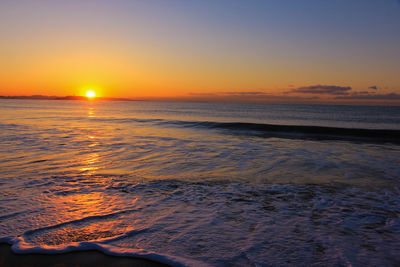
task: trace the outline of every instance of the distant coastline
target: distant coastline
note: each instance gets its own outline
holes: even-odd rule
[[[57,96],[53,96],[37,95],[34,95],[30,96],[0,96],[0,99],[12,99],[33,100],[83,100],[88,101],[97,100],[118,101],[141,101],[127,98],[119,98],[101,97],[97,97],[93,99],[88,99],[87,97],[83,96],[61,96],[63,97]]]

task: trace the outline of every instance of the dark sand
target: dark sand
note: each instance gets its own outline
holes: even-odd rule
[[[83,251],[52,255],[44,254],[16,254],[11,251],[10,245],[4,244],[0,244],[0,267],[43,267],[77,267],[96,266],[103,267],[115,266],[119,267],[126,266],[160,267],[166,267],[167,265],[148,260],[125,257],[109,256],[97,251]]]

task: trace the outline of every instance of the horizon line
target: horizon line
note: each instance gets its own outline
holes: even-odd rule
[[[302,98],[294,99],[280,99],[279,97],[275,99],[248,99],[227,97],[225,98],[205,98],[189,96],[185,97],[149,97],[135,98],[113,97],[99,97],[89,98],[85,96],[60,96],[34,95],[26,96],[28,95],[10,96],[0,95],[0,99],[11,100],[59,100],[74,101],[131,101],[176,102],[186,102],[209,103],[232,103],[255,104],[294,104],[317,105],[339,105],[372,106],[400,106],[400,102],[397,98],[390,101],[384,100],[371,100],[365,99],[361,100],[339,99],[300,99]]]

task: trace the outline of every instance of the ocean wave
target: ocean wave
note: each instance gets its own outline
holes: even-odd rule
[[[259,123],[235,122],[223,122],[201,121],[162,121],[161,124],[172,124],[185,127],[189,127],[215,129],[227,130],[234,134],[254,136],[269,138],[272,137],[296,139],[327,140],[361,141],[400,143],[400,130],[378,129],[371,129],[349,128],[335,127],[313,126],[265,124]]]
[[[135,123],[150,124],[158,126],[171,127],[176,127],[218,130],[222,130],[230,134],[246,136],[253,136],[257,137],[270,138],[274,137],[279,138],[317,140],[328,140],[351,141],[378,143],[391,143],[400,144],[400,130],[390,129],[372,129],[356,128],[334,127],[322,126],[300,125],[287,125],[244,122],[227,122],[205,121],[195,121],[175,120],[159,119],[125,118],[94,118],[90,120],[107,122],[122,123]]]
[[[188,128],[210,130],[220,130],[232,135],[250,136],[254,137],[271,138],[299,139],[308,140],[329,140],[348,141],[374,143],[391,143],[400,144],[400,130],[396,129],[380,129],[358,128],[353,128],[329,126],[303,125],[273,124],[265,123],[243,122],[237,121],[229,122],[207,121],[178,120],[146,118],[96,117],[91,118],[83,117],[67,117],[62,118],[66,121],[79,121],[86,120],[89,122],[97,122],[121,124],[141,124],[153,126]],[[11,124],[0,124],[0,128],[12,128],[18,126]],[[48,117],[45,119],[58,119],[58,117]]]

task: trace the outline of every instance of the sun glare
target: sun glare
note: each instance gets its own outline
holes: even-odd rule
[[[90,90],[86,92],[86,97],[90,98],[94,98],[96,95],[94,91],[92,90]]]

